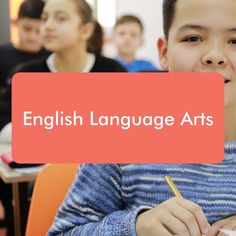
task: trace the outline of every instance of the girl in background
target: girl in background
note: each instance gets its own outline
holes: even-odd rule
[[[88,52],[88,41],[91,37],[94,31],[94,21],[91,8],[85,0],[48,0],[44,8],[42,15],[43,25],[42,23],[41,31],[45,48],[53,53],[45,60],[38,61],[33,63],[26,64],[17,70],[17,72],[21,71],[28,72],[125,72],[125,69],[118,63],[113,60]]]
[[[91,8],[85,0],[48,0],[45,5],[41,18],[43,22],[40,30],[42,35],[44,47],[53,53],[48,58],[30,62],[22,65],[15,69],[11,76],[17,72],[125,72],[125,69],[120,64],[113,60],[100,56],[94,49],[94,53],[88,52],[88,49],[93,48],[87,45],[89,40],[93,34],[94,28],[94,21]],[[0,105],[0,117],[10,121],[11,119],[11,86],[8,86],[4,95],[1,95],[0,102],[4,103],[4,107]]]
[[[13,72],[10,77],[17,72],[125,72],[125,70],[119,63],[114,60],[104,57],[100,55],[101,49],[101,44],[94,44],[94,38],[102,38],[102,33],[96,36],[93,35],[95,22],[92,14],[92,10],[85,0],[48,0],[43,10],[42,17],[43,23],[41,27],[41,31],[44,47],[53,53],[48,58],[30,62],[17,67]],[[0,116],[3,120],[11,121],[11,86],[8,86],[4,95],[1,95],[0,100]],[[4,102],[4,106],[1,105]]]

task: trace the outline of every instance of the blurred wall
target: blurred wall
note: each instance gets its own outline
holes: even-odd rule
[[[7,0],[0,0],[0,45],[4,44],[5,43],[10,41],[10,27],[9,12],[9,1]]]

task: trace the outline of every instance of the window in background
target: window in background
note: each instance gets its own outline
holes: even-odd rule
[[[100,23],[103,28],[104,32],[104,37],[103,54],[108,57],[114,57],[116,49],[114,48],[113,39],[112,35],[114,26],[116,21],[117,9],[118,0],[95,0],[96,2],[96,14],[98,22]]]
[[[94,15],[103,28],[108,29],[113,28],[113,27],[115,24],[116,16],[117,0],[86,0],[94,10]]]
[[[116,15],[116,0],[97,0],[97,18],[100,24],[105,28],[111,28],[115,25]]]

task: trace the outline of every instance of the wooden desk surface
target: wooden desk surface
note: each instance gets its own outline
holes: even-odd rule
[[[29,170],[29,173],[20,173],[15,170],[10,168],[4,163],[0,160],[0,176],[5,183],[14,183],[23,182],[27,182],[35,180],[38,174],[44,166],[38,167],[37,168],[35,172],[35,168],[31,168],[32,170],[32,172],[30,172],[30,168],[26,168]],[[0,155],[4,153],[11,152],[11,145],[0,144]]]

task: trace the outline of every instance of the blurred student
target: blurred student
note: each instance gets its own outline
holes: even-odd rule
[[[41,26],[41,33],[45,49],[50,51],[53,53],[47,58],[27,63],[18,67],[12,74],[19,72],[124,72],[126,71],[117,61],[99,55],[101,48],[100,44],[96,46],[91,44],[89,40],[95,36],[93,36],[94,28],[94,21],[91,8],[85,0],[72,0],[68,1],[64,0],[48,0],[43,10],[41,18],[43,22]],[[1,100],[8,104],[5,108],[1,109],[0,106],[0,117],[10,122],[11,118],[11,87],[9,86],[4,96]],[[101,38],[101,31],[98,38]],[[0,130],[2,125],[0,120]]]
[[[233,230],[232,235],[236,232],[236,89],[236,16],[235,12],[236,6],[236,0],[210,0],[163,0],[164,27],[165,37],[158,40],[158,46],[160,58],[160,63],[163,69],[172,72],[217,72],[223,76],[225,83],[224,87],[225,95],[224,107],[225,121],[225,139],[224,160],[217,164],[105,164],[101,165],[95,164],[82,165],[78,173],[77,177],[58,212],[53,225],[47,235],[52,236],[86,235],[133,236],[199,236],[203,234],[207,236],[223,236],[219,229]],[[173,197],[164,179],[166,175],[171,175],[185,198],[181,199]],[[168,148],[173,148],[170,143]],[[191,151],[188,156],[191,158]]]
[[[34,61],[19,66],[11,73],[12,75],[17,72],[127,72],[117,61],[99,55],[100,51],[97,47],[89,47],[91,46],[88,42],[92,36],[94,31],[94,22],[92,10],[85,0],[47,0],[41,16],[43,22],[40,31],[42,36],[44,48],[52,52],[52,53],[48,58]],[[8,104],[5,108],[0,106],[0,116],[5,120],[11,121],[11,86],[8,86],[4,95],[1,100],[7,104]],[[89,49],[92,52],[88,52]]]
[[[10,77],[12,77],[14,73],[21,72],[126,72],[125,68],[114,60],[104,57],[100,55],[102,45],[101,43],[92,45],[95,38],[101,39],[101,32],[99,32],[98,36],[93,36],[94,29],[95,28],[92,10],[89,5],[85,0],[48,0],[43,10],[41,18],[43,22],[41,26],[41,33],[44,47],[53,53],[48,58],[34,61],[20,65],[12,72]],[[2,120],[10,122],[11,118],[11,86],[8,86],[4,95],[5,96],[1,96],[0,103],[5,103],[8,105],[4,107],[0,105],[0,116]],[[2,128],[1,119],[0,121],[0,129]],[[91,37],[92,41],[89,41]]]
[[[94,22],[92,11],[88,3],[84,0],[48,0],[45,5],[41,18],[43,22],[41,26],[41,33],[44,47],[53,53],[48,58],[34,61],[20,65],[12,72],[10,77],[17,72],[126,72],[125,68],[114,60],[104,57],[100,55],[102,43],[92,45],[94,39],[92,38],[101,38],[101,32],[99,32],[98,36],[93,36],[94,28]],[[1,120],[10,122],[11,118],[11,86],[8,86],[4,95],[5,96],[1,96],[0,103],[4,103],[8,105],[4,107],[0,105],[0,117],[3,117],[0,121],[0,130],[2,127]],[[93,41],[89,41],[91,37]]]
[[[94,21],[91,8],[85,0],[48,0],[45,5],[42,15],[43,25],[42,23],[41,31],[45,48],[53,53],[47,59],[25,64],[16,71],[35,72],[125,72],[125,69],[118,63],[114,60],[104,57],[96,53],[97,48],[91,49],[89,42],[90,38],[93,37],[94,29]],[[94,52],[95,53],[88,52],[89,50]]]
[[[45,58],[50,54],[42,48],[42,40],[40,36],[41,16],[42,10],[44,6],[44,2],[40,0],[24,0],[20,6],[16,23],[18,32],[18,37],[19,39],[18,44],[14,45],[10,43],[0,47],[0,110],[2,111],[0,117],[0,130],[6,125],[10,122],[11,118],[10,114],[11,104],[3,99],[10,82],[8,75],[13,68],[22,63],[28,62],[36,59]],[[5,218],[1,225],[7,228],[7,235],[11,236],[14,235],[13,213],[12,200],[12,184],[5,184],[0,178],[0,199],[3,205],[5,214]],[[25,201],[26,205],[22,206],[22,228],[24,228],[27,216],[26,212],[28,207]],[[27,199],[27,185],[21,185],[20,193],[21,199]]]
[[[7,85],[8,81],[8,76],[10,72],[13,68],[19,64],[27,62],[36,59],[48,57],[49,53],[42,49],[42,40],[40,36],[41,17],[42,10],[44,6],[44,2],[41,0],[25,0],[20,6],[16,23],[18,34],[19,42],[15,45],[10,43],[0,46],[0,93],[3,93]]]
[[[88,44],[88,40],[93,37],[94,27],[94,20],[92,14],[92,10],[85,0],[47,0],[45,7],[42,4],[38,13],[38,18],[41,17],[42,25],[40,19],[37,29],[33,28],[31,33],[32,37],[22,44],[29,50],[34,51],[37,49],[40,50],[41,44],[37,47],[33,39],[39,38],[39,25],[41,28],[41,33],[44,47],[53,53],[49,57],[37,60],[18,66],[11,74],[18,72],[125,72],[126,70],[117,62],[99,55],[101,51],[101,45],[97,44],[92,46],[92,42]],[[8,235],[14,235],[13,232],[12,197],[11,185],[7,185],[0,181],[0,198],[3,202],[7,221]],[[0,103],[0,130],[9,122],[11,121],[11,85],[7,85],[6,90],[1,96]],[[27,0],[27,4],[33,2],[39,4],[36,0]],[[101,38],[101,32],[99,32],[98,38]],[[33,44],[29,47],[29,40]],[[29,28],[25,26],[27,31]],[[37,31],[37,38],[35,35]],[[41,14],[43,7],[43,13]]]
[[[141,59],[137,59],[136,56],[137,51],[143,44],[143,35],[144,29],[143,24],[139,18],[133,15],[124,15],[119,18],[116,22],[114,30],[114,43],[117,49],[118,56],[115,59],[130,72],[149,71],[156,71],[157,67],[151,62],[147,60]]]

